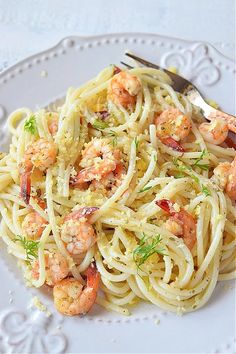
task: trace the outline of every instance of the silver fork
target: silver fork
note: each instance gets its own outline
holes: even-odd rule
[[[214,108],[207,103],[202,96],[198,89],[190,82],[184,78],[177,74],[173,73],[166,69],[162,68],[159,66],[130,53],[125,53],[125,55],[144,65],[148,67],[155,68],[163,71],[168,74],[172,81],[172,86],[174,90],[187,96],[190,102],[196,106],[201,108],[206,119],[211,120],[217,118],[223,119],[227,122],[229,130],[236,133],[236,117]],[[121,62],[124,65],[130,69],[134,68],[127,63]]]

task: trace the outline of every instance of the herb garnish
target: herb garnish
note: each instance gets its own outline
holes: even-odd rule
[[[174,177],[176,178],[180,178],[184,177],[184,174],[181,172],[192,171],[193,171],[191,167],[186,165],[180,160],[177,158],[173,158],[173,162],[174,164],[180,172],[179,174]],[[206,196],[210,196],[211,194],[209,190],[205,185],[201,184],[202,191]],[[193,174],[189,174],[190,176],[195,182],[200,184],[200,181],[198,177]],[[200,158],[193,164],[201,168],[198,164],[198,163],[207,152],[206,153],[204,149],[203,151]],[[202,165],[200,166],[204,166],[206,165]],[[207,166],[209,167],[208,164]]]
[[[208,155],[208,153],[204,148],[199,158],[197,158],[193,165],[194,166],[198,167],[203,170],[205,170],[205,171],[209,169],[209,165],[207,164],[201,164],[199,163],[204,157]]]
[[[141,193],[149,190],[153,187],[151,186],[144,186],[141,190],[140,189],[138,193]]]
[[[179,178],[184,177],[182,173],[183,172],[189,171],[193,171],[191,167],[186,165],[180,160],[177,158],[173,158],[173,162],[174,164],[181,173],[179,174],[177,178]],[[199,178],[193,174],[191,172],[190,177],[197,183],[199,183]]]
[[[22,246],[25,250],[26,254],[26,257],[27,261],[32,261],[33,258],[37,258],[37,254],[39,245],[39,241],[27,240],[25,237],[18,235],[17,236],[14,240],[20,242]]]
[[[95,119],[92,125],[95,129],[102,130],[108,127],[109,127],[108,123],[105,122],[100,119]]]
[[[208,188],[204,185],[202,185],[202,192],[207,196],[211,196],[211,194]]]
[[[136,148],[137,150],[138,148],[138,143],[139,145],[138,139],[139,138],[135,137],[134,141]]]
[[[117,144],[117,135],[114,131],[110,130],[112,131],[108,132],[108,136],[111,137],[113,137],[112,141],[112,145],[115,147]]]
[[[164,249],[162,248],[158,248],[158,246],[162,240],[160,234],[158,234],[152,237],[147,237],[143,232],[143,236],[140,240],[140,242],[138,246],[133,252],[133,259],[136,264],[138,269],[140,269],[141,265],[144,264],[147,259],[154,254],[157,254],[166,255],[163,253]]]
[[[180,172],[185,171],[192,171],[192,168],[191,167],[186,165],[178,158],[173,158],[173,162],[174,164]]]
[[[31,115],[29,119],[27,120],[26,121],[24,125],[24,130],[32,134],[32,135],[36,135],[38,132],[37,128],[36,119],[34,115]]]
[[[182,173],[179,173],[174,176],[176,179],[183,178],[186,176]]]

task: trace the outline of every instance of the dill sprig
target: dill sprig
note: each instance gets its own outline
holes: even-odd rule
[[[31,115],[29,119],[27,120],[26,121],[24,125],[24,130],[32,134],[33,135],[37,135],[38,133],[37,125],[36,123],[36,119],[34,115]]]
[[[117,144],[117,136],[116,132],[115,132],[112,130],[111,129],[109,133],[108,131],[108,136],[113,138],[112,140],[112,144],[114,148]]]
[[[136,138],[135,136],[134,141],[136,148],[137,151],[138,147],[139,142],[137,136]]]
[[[154,235],[156,236],[147,237],[145,233],[143,233],[143,237],[141,238],[138,246],[133,252],[133,259],[136,264],[138,269],[142,269],[139,267],[145,263],[148,258],[154,254],[157,254],[166,255],[162,252],[164,252],[164,248],[159,248],[160,243],[162,240],[160,234]]]
[[[205,171],[209,169],[209,165],[207,164],[202,164],[198,163],[203,159],[204,159],[204,157],[208,155],[208,153],[204,148],[200,156],[198,157],[200,158],[197,158],[193,165],[194,166],[198,167],[203,170],[205,170]]]
[[[174,177],[177,178],[183,178],[184,176],[183,172],[192,171],[194,170],[189,166],[185,165],[182,161],[177,158],[173,158],[173,162],[174,164],[180,172],[179,174]],[[200,184],[202,191],[206,196],[210,196],[211,194],[209,190],[205,185],[201,184],[199,178],[193,174],[191,173],[190,172],[190,176],[195,182]],[[204,156],[205,152],[203,150],[202,154],[202,158]],[[199,161],[201,160],[199,157]],[[197,163],[193,164],[196,165],[196,164]],[[199,165],[198,166],[199,168]]]
[[[137,192],[140,193],[150,190],[152,187],[153,186],[145,186],[140,190]]]
[[[206,186],[202,184],[201,188],[202,186],[202,192],[207,196],[211,196],[211,194],[209,190]]]
[[[13,240],[20,243],[24,249],[26,253],[26,257],[27,261],[32,261],[32,259],[37,258],[38,253],[39,241],[29,240],[27,239],[23,236],[17,235],[17,237]]]
[[[174,164],[177,168],[180,173],[177,178],[185,177],[184,176],[182,172],[191,172],[189,171],[193,172],[193,169],[189,166],[185,165],[181,160],[177,158],[173,158],[173,162]],[[191,173],[189,174],[192,179],[197,183],[199,183],[199,178],[193,174]]]
[[[102,130],[108,127],[109,127],[108,123],[103,121],[102,120],[97,118],[98,119],[95,119],[92,125],[95,129],[100,130]]]
[[[186,165],[178,158],[173,158],[173,162],[174,164],[180,172],[191,171],[192,171],[192,168],[191,167]]]

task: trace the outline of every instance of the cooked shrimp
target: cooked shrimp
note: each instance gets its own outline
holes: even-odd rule
[[[169,220],[167,221],[165,225],[168,230],[177,236],[182,238],[187,247],[191,250],[195,244],[196,240],[196,222],[193,216],[182,208],[179,212],[174,209],[174,202],[164,199],[156,201],[156,204],[162,209],[167,212],[170,216]]]
[[[45,254],[46,281],[45,281],[47,285],[52,286],[53,286],[68,276],[69,270],[68,263],[66,259],[62,254],[58,252],[55,252],[51,253],[51,252]],[[35,260],[32,265],[32,275],[34,279],[38,279],[39,275],[39,261]]]
[[[27,170],[25,171],[30,171],[34,168],[36,168],[40,170],[40,171],[44,171],[48,168],[55,162],[57,153],[57,149],[55,144],[54,143],[43,138],[40,138],[40,139],[28,146],[25,152],[23,160],[21,164],[22,169]]]
[[[126,108],[131,108],[135,105],[136,101],[136,98],[138,94],[141,90],[141,85],[140,81],[137,77],[126,71],[121,71],[113,77],[110,83],[108,90],[108,98],[112,101],[117,105],[121,105]]]
[[[236,200],[236,156],[232,162],[232,163],[227,162],[221,163],[215,168],[213,172],[217,182],[221,188],[225,190],[228,195],[232,200]]]
[[[228,176],[228,180],[226,186],[226,192],[231,199],[235,201],[236,201],[236,155],[233,161],[232,161]]]
[[[77,186],[86,182],[94,180],[100,180],[104,176],[115,170],[117,165],[120,160],[120,151],[116,149],[112,149],[112,147],[108,139],[102,139],[96,138],[89,142],[86,147],[82,153],[82,159],[80,163],[80,166],[85,168],[78,172],[77,176],[73,177],[70,182],[72,186]]]
[[[69,214],[64,218],[64,222],[61,229],[61,239],[65,242],[68,252],[74,255],[80,254],[85,252],[89,249],[95,244],[96,240],[96,235],[93,227],[87,218],[99,208],[93,207],[85,207],[78,210],[74,211]]]
[[[46,115],[46,117],[48,121],[48,126],[49,132],[52,134],[50,135],[55,135],[57,133],[58,129],[58,113],[56,112],[47,112]]]
[[[32,198],[41,208],[45,210],[47,206],[46,202],[41,198],[38,196],[33,196]],[[41,194],[41,191],[40,192]]]
[[[185,152],[185,150],[181,144],[177,141],[170,137],[166,138],[162,138],[161,141],[162,143],[171,148],[179,152]]]
[[[168,230],[175,235],[181,237],[183,234],[183,227],[180,221],[177,220],[171,217],[166,221],[165,226],[167,229]]]
[[[181,112],[181,111],[175,108],[170,108],[168,109],[163,111],[160,115],[156,115],[154,122],[156,126],[156,130],[157,136],[161,139],[165,139],[170,137],[176,141],[178,141],[182,140],[188,136],[191,130],[191,122],[189,117]]]
[[[20,177],[21,195],[26,204],[29,204],[31,187],[31,175],[34,169],[37,169],[41,171],[44,171],[52,165],[53,165],[56,159],[57,151],[56,145],[54,143],[43,138],[40,138],[39,140],[29,145],[26,150],[22,161],[19,166]]]
[[[227,123],[223,120],[217,118],[208,123],[207,122],[200,124],[199,129],[200,132],[204,139],[208,142],[212,144],[218,145],[224,142],[227,137],[229,131]]]
[[[117,163],[116,169],[108,174],[103,176],[99,181],[95,180],[93,180],[90,186],[90,189],[95,191],[100,190],[105,190],[108,196],[111,196],[118,187],[119,187],[126,172],[126,171],[123,164],[119,163],[118,165]]]
[[[230,162],[222,162],[224,163],[221,163],[214,169],[213,174],[214,174],[213,177],[214,177],[213,180],[216,181],[219,186],[223,189],[225,189],[228,179],[229,171],[231,167],[231,166]]]
[[[56,309],[60,312],[65,315],[71,316],[78,315],[85,315],[92,307],[95,302],[99,285],[100,277],[95,264],[91,263],[86,272],[87,280],[87,284],[83,289],[83,285],[79,281],[74,278],[67,278],[61,281],[54,286],[53,291],[54,302]]]
[[[33,240],[38,239],[39,239],[42,234],[44,230],[46,225],[47,225],[47,221],[36,212],[34,211],[26,215],[22,223],[22,229],[24,234],[27,235],[28,238]]]

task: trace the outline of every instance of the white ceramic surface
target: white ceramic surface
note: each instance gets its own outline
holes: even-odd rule
[[[163,35],[200,41],[208,41],[223,53],[231,58],[235,58],[235,32],[233,28],[235,24],[235,0],[147,0],[120,0],[116,2],[109,0],[21,0],[0,0],[0,31],[1,35],[0,46],[0,70],[14,64],[20,60],[55,44],[62,38],[77,34],[83,36],[125,32],[157,33]]]
[[[1,244],[0,273],[1,284],[0,319],[0,353],[57,353],[126,352],[191,353],[233,353],[235,349],[235,292],[232,281],[219,284],[208,304],[197,312],[180,317],[163,311],[151,305],[144,304],[133,309],[130,317],[122,317],[114,313],[109,313],[99,307],[95,307],[89,315],[83,318],[64,318],[55,311],[49,294],[36,289],[26,289],[13,258],[7,254]],[[64,96],[66,89],[70,86],[76,86],[89,79],[105,66],[111,63],[119,64],[125,50],[128,49],[164,66],[177,65],[186,77],[194,81],[206,96],[216,100],[227,112],[234,113],[234,99],[235,95],[234,78],[235,73],[234,62],[226,58],[208,44],[188,42],[155,35],[128,34],[84,38],[72,37],[64,39],[55,47],[27,59],[10,68],[0,75],[0,150],[7,147],[7,137],[4,127],[7,115],[13,110],[24,105],[32,108],[44,106]],[[28,308],[31,300],[36,294],[53,314],[48,318],[36,308]]]

